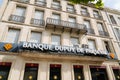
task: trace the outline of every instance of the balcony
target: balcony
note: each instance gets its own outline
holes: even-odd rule
[[[81,15],[83,16],[90,17],[90,16],[89,12],[81,11]]]
[[[24,23],[25,19],[25,17],[24,16],[12,15],[11,15],[9,19],[9,21],[20,22],[20,23]]]
[[[102,36],[109,36],[108,32],[104,31],[99,31],[99,34]]]
[[[59,3],[59,5],[57,4],[52,3],[51,7],[56,10],[61,10],[61,7]]]
[[[15,1],[23,3],[29,3],[30,0],[13,0]]]
[[[62,29],[63,33],[65,30],[69,30],[71,32],[69,33],[76,32],[79,34],[80,33],[81,34],[85,34],[87,31],[86,26],[83,24],[74,23],[70,22],[57,19],[49,18],[48,18],[46,22],[46,28],[53,28],[54,30],[58,30]]]
[[[67,12],[74,13],[76,13],[76,10],[73,8],[71,8],[67,7]]]
[[[35,3],[35,5],[40,6],[44,6],[45,7],[46,6],[46,2],[45,1],[41,1],[37,0]]]
[[[94,18],[102,20],[104,18],[101,16],[96,14],[92,14],[94,15]]]
[[[40,26],[41,27],[45,25],[45,21],[41,19],[37,19],[33,18],[31,20],[31,24],[35,26]]]
[[[87,28],[87,34],[95,34],[94,29],[90,28]]]

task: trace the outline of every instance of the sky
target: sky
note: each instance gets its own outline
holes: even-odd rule
[[[103,0],[105,6],[108,7],[115,9],[116,9],[120,10],[120,0]]]
[[[104,3],[106,7],[110,7],[111,8],[120,10],[120,0],[103,0]],[[0,7],[1,5],[3,1],[4,0],[0,0]]]

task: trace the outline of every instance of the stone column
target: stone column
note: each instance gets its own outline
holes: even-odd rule
[[[86,63],[83,67],[84,79],[87,80],[92,80],[90,75],[91,75],[89,67]]]

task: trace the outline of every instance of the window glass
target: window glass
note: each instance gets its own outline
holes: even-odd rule
[[[79,42],[78,38],[71,38],[70,41],[70,45],[75,45],[79,44]]]
[[[85,24],[87,28],[90,29],[91,28],[90,21],[86,20],[84,20],[84,26]]]
[[[88,43],[89,49],[96,49],[96,47],[95,40],[90,40],[89,38]]]
[[[69,17],[68,21],[71,22],[75,23],[76,22],[76,18],[72,17]]]
[[[5,42],[16,43],[17,43],[19,38],[20,32],[20,30],[14,29],[9,29],[8,32],[7,37]]]
[[[35,11],[35,13],[34,18],[37,19],[43,19],[44,15],[44,12],[42,11]]]
[[[60,15],[58,14],[52,14],[52,18],[56,19],[60,19]]]
[[[27,10],[23,7],[17,7],[16,10],[15,15],[21,16],[25,16],[25,11]]]
[[[103,24],[101,23],[97,23],[98,29],[100,31],[104,31]]]
[[[37,32],[31,32],[30,42],[40,43],[41,41],[41,33]]]
[[[52,35],[52,40],[51,44],[56,45],[60,45],[60,36],[58,35]]]
[[[116,22],[113,16],[111,15],[109,15],[110,19],[112,23],[112,24],[116,24]]]

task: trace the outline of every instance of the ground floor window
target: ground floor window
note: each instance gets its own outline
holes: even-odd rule
[[[113,68],[113,72],[116,80],[120,80],[120,68],[118,67],[113,67],[112,70]]]
[[[61,80],[61,65],[59,64],[50,64],[50,79],[48,80]]]
[[[11,63],[7,62],[0,62],[0,80],[8,80],[8,76],[10,71],[11,65]]]
[[[25,68],[24,76],[24,80],[37,80],[38,70],[38,64],[28,63],[26,63]]]
[[[83,66],[77,65],[72,66],[74,67],[74,80],[84,80],[83,70]]]
[[[106,69],[106,67],[102,66],[90,66],[90,68],[92,80],[108,80]]]

